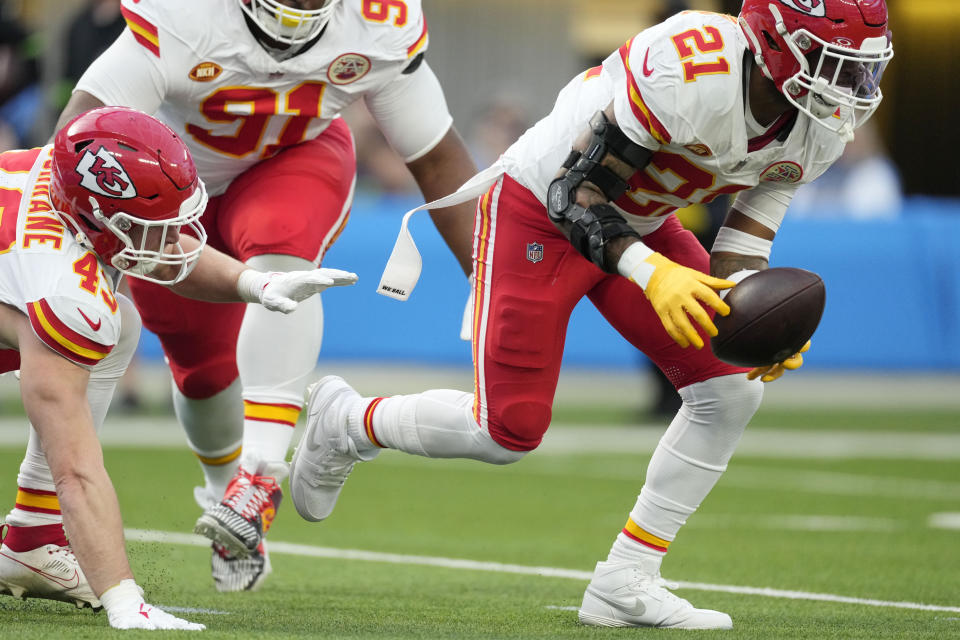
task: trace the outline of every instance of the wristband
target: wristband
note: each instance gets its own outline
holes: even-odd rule
[[[769,259],[772,247],[772,240],[767,240],[746,232],[728,227],[721,227],[713,244],[712,252],[728,252],[750,256],[757,256]]]
[[[243,302],[252,303],[260,303],[262,291],[269,281],[269,274],[258,271],[254,269],[245,269],[239,276],[237,282],[237,290],[240,297]]]
[[[645,261],[655,252],[643,243],[638,241],[632,244],[622,253],[617,265],[617,271],[625,277],[633,281],[645,290],[650,279],[656,267]]]
[[[748,269],[744,269],[727,276],[725,279],[738,284],[747,277],[758,272],[758,270]],[[732,287],[718,292],[721,299],[724,299],[729,292],[733,290],[734,287]]]
[[[101,603],[108,613],[114,608],[127,606],[136,607],[143,601],[143,589],[131,578],[123,580],[104,591],[99,597]]]

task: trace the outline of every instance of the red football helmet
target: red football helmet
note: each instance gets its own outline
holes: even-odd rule
[[[758,66],[791,103],[818,123],[851,139],[853,131],[870,117],[883,97],[878,85],[886,64],[893,55],[885,0],[744,0],[738,21]]]
[[[327,22],[341,0],[323,0],[318,2],[319,9],[304,9],[294,8],[278,0],[239,0],[241,8],[248,17],[268,36],[276,42],[292,46],[303,45],[316,37]]]
[[[193,268],[206,241],[206,234],[199,221],[207,202],[207,194],[186,146],[170,128],[145,113],[125,107],[102,107],[85,112],[72,120],[56,134],[52,155],[50,191],[54,207],[66,225],[73,230],[79,243],[122,272],[162,284],[173,284],[185,278]],[[185,253],[179,243],[179,230],[185,226],[201,243],[196,249]],[[151,273],[161,264],[179,268],[174,276],[162,279]]]

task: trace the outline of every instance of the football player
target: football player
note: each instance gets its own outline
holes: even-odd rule
[[[476,171],[452,122],[440,85],[424,58],[429,35],[420,0],[204,0],[123,0],[122,9],[129,28],[83,75],[60,120],[99,104],[127,105],[155,114],[183,137],[212,196],[202,221],[211,245],[257,269],[281,272],[315,267],[347,223],[355,182],[354,144],[340,112],[361,98],[394,148],[403,158],[428,201],[455,189]],[[323,313],[319,297],[301,305],[297,312],[282,318],[245,305],[174,304],[170,293],[150,283],[135,282],[130,289],[145,326],[158,335],[173,374],[175,410],[204,472],[205,482],[193,495],[204,510],[195,530],[213,539],[212,572],[219,591],[256,589],[271,570],[263,539],[279,507],[286,456],[302,406],[305,383],[317,364],[323,330]],[[434,213],[434,221],[466,273],[471,268],[473,205]]]
[[[291,495],[298,512],[308,520],[320,521],[329,515],[355,462],[371,460],[385,447],[430,457],[464,457],[497,464],[513,463],[538,446],[549,424],[568,317],[585,295],[632,345],[646,353],[673,382],[684,402],[653,453],[637,501],[605,560],[598,562],[578,614],[586,625],[688,628],[730,628],[728,614],[697,608],[668,591],[660,573],[661,562],[682,526],[716,484],[762,397],[762,384],[803,363],[798,354],[775,366],[747,371],[721,362],[704,346],[707,335],[717,335],[710,315],[730,313],[719,293],[755,270],[767,268],[772,241],[797,186],[815,179],[840,155],[845,143],[880,104],[879,78],[892,53],[884,0],[745,0],[739,18],[700,11],[685,11],[636,35],[601,64],[574,78],[558,95],[553,111],[529,130],[503,155],[497,177],[479,203],[475,235],[474,394],[439,389],[409,396],[362,397],[342,379],[328,376],[310,389],[307,428],[291,463]],[[738,194],[709,256],[671,213],[678,207]]]
[[[158,284],[179,294],[213,301],[258,303],[270,310],[292,312],[300,301],[331,286],[354,283],[356,275],[327,268],[281,274],[259,272],[209,247],[200,221],[208,196],[185,145],[172,130],[150,116],[129,108],[105,107],[82,114],[62,128],[50,146],[0,153],[0,371],[18,370],[24,407],[32,426],[26,455],[19,469],[16,503],[5,519],[0,548],[0,593],[68,601],[80,606],[105,607],[112,628],[204,629],[146,604],[127,562],[117,497],[104,467],[97,436],[115,386],[137,347],[141,322],[131,302],[116,292],[122,273]]]

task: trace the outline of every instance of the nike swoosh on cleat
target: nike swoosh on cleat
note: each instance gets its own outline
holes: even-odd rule
[[[597,592],[592,592],[592,595],[617,610],[631,616],[641,617],[646,613],[647,607],[640,598],[636,598],[634,605],[631,607],[625,607],[622,602],[615,601]]]
[[[76,308],[80,314],[88,324],[94,331],[98,331],[102,324],[102,319],[98,318],[95,324],[80,308]]]
[[[38,568],[29,565],[23,562],[5,554],[0,555],[16,563],[41,576],[59,584],[67,589],[73,589],[78,587],[80,583],[80,576],[76,569],[74,569],[73,576],[68,580],[48,573]]]
[[[648,67],[649,47],[646,52],[643,64],[642,72],[645,77],[649,77],[654,73],[654,69]]]

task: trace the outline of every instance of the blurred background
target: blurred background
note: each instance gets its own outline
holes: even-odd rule
[[[884,103],[835,167],[816,183],[801,190],[775,243],[771,265],[804,267],[820,274],[827,284],[827,309],[802,372],[791,385],[816,384],[820,394],[844,394],[832,381],[854,375],[878,396],[909,383],[952,397],[960,374],[960,173],[953,151],[960,148],[960,129],[954,115],[960,96],[960,56],[952,53],[960,20],[960,4],[953,0],[888,0],[896,54],[883,79]],[[677,11],[691,8],[737,14],[737,0],[484,0],[422,0],[431,30],[427,60],[442,81],[456,125],[481,168],[489,164],[524,130],[551,109],[555,94],[571,77],[593,65],[639,31]],[[388,146],[361,104],[345,114],[356,134],[360,182],[350,224],[326,259],[328,265],[358,272],[358,286],[326,295],[326,337],[319,369],[372,368],[401,385],[411,381],[410,371],[442,371],[450,386],[470,387],[470,350],[457,336],[468,284],[425,216],[413,219],[412,230],[424,258],[424,273],[410,301],[401,304],[374,293],[403,213],[422,202],[402,163]],[[0,5],[0,149],[44,144],[79,74],[125,28],[117,0],[1,0]],[[616,397],[651,415],[670,415],[679,399],[642,358],[586,303],[576,310],[568,335],[564,368],[606,388],[616,381]],[[147,333],[120,401],[130,408],[165,402],[168,392],[158,341]],[[724,213],[700,207],[681,212],[681,218],[708,246]],[[560,396],[587,383],[561,386]]]

